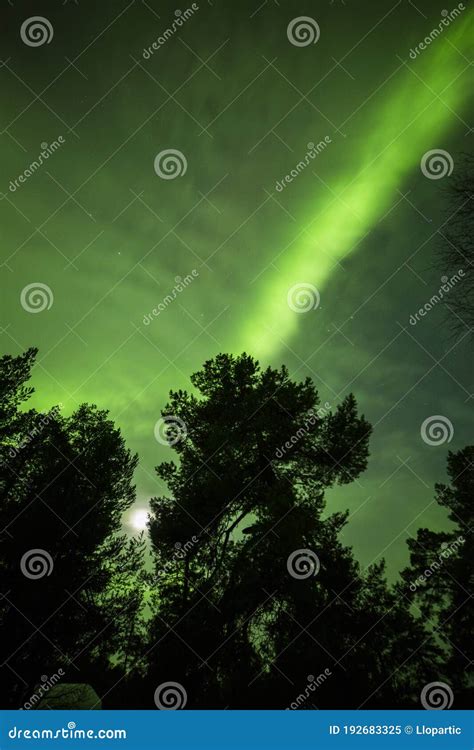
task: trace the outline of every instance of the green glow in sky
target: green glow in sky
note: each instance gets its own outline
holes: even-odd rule
[[[366,130],[359,135],[359,146],[345,169],[331,187],[336,197],[328,196],[325,206],[314,206],[308,201],[307,216],[311,217],[274,262],[279,272],[265,274],[263,281],[258,286],[258,299],[250,309],[235,350],[247,349],[265,360],[281,349],[281,344],[296,334],[301,316],[287,305],[287,292],[294,284],[311,283],[321,292],[324,305],[324,287],[339,261],[357,249],[357,244],[395,202],[407,176],[413,169],[419,169],[421,157],[429,149],[439,147],[445,134],[451,128],[453,111],[462,110],[466,95],[466,79],[460,76],[448,45],[434,45],[423,53],[425,58],[409,60],[398,84],[388,85],[382,105],[370,109],[365,122]],[[459,26],[451,37],[460,53],[468,53],[467,35],[463,35],[464,28]],[[338,134],[329,148],[338,148]]]
[[[383,550],[393,572],[407,562],[406,528],[441,527],[446,518],[432,501],[434,481],[442,481],[447,448],[460,449],[473,438],[466,408],[472,377],[463,345],[452,348],[440,304],[413,330],[408,317],[438,290],[442,273],[434,264],[449,177],[432,181],[421,174],[420,159],[431,149],[446,149],[455,161],[467,146],[467,101],[470,90],[468,11],[464,11],[414,60],[408,54],[444,17],[431,0],[342,3],[268,2],[204,3],[182,29],[148,60],[141,54],[174,19],[177,4],[163,0],[154,15],[147,3],[101,0],[88,15],[72,2],[44,9],[55,29],[52,43],[36,48],[23,45],[18,30],[25,16],[20,4],[6,5],[2,47],[0,136],[3,176],[0,205],[5,287],[0,299],[2,352],[14,354],[36,345],[40,355],[31,380],[36,392],[29,403],[43,410],[61,402],[66,415],[85,402],[107,409],[140,461],[136,474],[138,514],[129,519],[128,531],[135,533],[151,496],[166,492],[153,467],[175,457],[172,449],[157,442],[153,431],[171,389],[190,388],[189,376],[219,352],[250,353],[265,366],[286,364],[293,379],[312,378],[323,402],[336,403],[351,390],[374,429],[368,470],[359,481],[329,493],[329,509],[352,511],[344,542],[353,545],[358,559],[367,563]],[[455,425],[453,442],[434,450],[420,441],[419,426],[428,415],[445,413]],[[289,43],[286,30],[292,16],[314,14],[322,32],[316,44],[300,48]],[[156,154],[167,149],[179,149],[187,159],[187,173],[176,180],[161,180],[153,168]],[[35,281],[48,285],[54,294],[54,305],[40,314],[29,314],[20,303],[22,289]],[[299,283],[314,285],[320,293],[320,306],[304,315],[287,307],[287,292]],[[66,143],[14,193],[8,188],[42,149],[61,135]],[[280,193],[274,186],[305,157],[308,142],[318,143],[328,136],[332,142]],[[146,325],[143,321],[194,268],[199,273],[166,309]]]

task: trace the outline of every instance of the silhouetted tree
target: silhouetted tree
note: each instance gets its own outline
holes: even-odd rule
[[[65,418],[56,407],[44,413],[23,406],[32,391],[27,384],[36,353],[33,349],[20,356],[0,358],[0,587],[2,706],[17,707],[28,701],[38,686],[61,668],[62,684],[52,683],[51,695],[62,699],[71,692],[103,698],[104,707],[152,707],[155,689],[169,682],[182,683],[191,708],[268,708],[417,707],[422,686],[441,676],[455,688],[457,706],[467,705],[470,684],[464,669],[473,628],[467,597],[473,574],[469,554],[474,447],[449,455],[450,486],[437,485],[437,501],[449,508],[454,531],[436,534],[423,528],[410,544],[411,564],[395,587],[387,587],[383,561],[363,571],[339,538],[348,513],[326,513],[325,490],[355,480],[366,467],[370,427],[350,394],[333,410],[321,407],[312,381],[292,382],[286,368],[262,370],[250,356],[219,355],[191,378],[195,392],[172,392],[161,425],[180,461],[162,463],[156,471],[171,495],[153,499],[150,529],[155,570],[144,575],[143,540],[127,540],[120,532],[122,515],[135,498],[132,476],[136,461],[106,413],[86,404]],[[145,576],[148,583],[152,616],[146,635],[142,614]],[[31,706],[47,706],[42,689]]]
[[[245,356],[218,355],[190,379],[198,393],[172,392],[162,416],[181,463],[166,462],[157,468],[158,476],[165,482],[171,495],[153,499],[150,532],[155,558],[153,617],[150,627],[150,681],[147,692],[151,703],[152,687],[171,680],[181,683],[188,693],[188,707],[283,708],[293,703],[308,682],[308,675],[326,674],[324,685],[301,707],[357,707],[367,700],[367,705],[389,707],[413,704],[419,679],[437,653],[428,635],[426,647],[415,656],[413,652],[427,638],[424,628],[407,610],[406,601],[387,588],[381,564],[362,574],[349,549],[342,546],[337,536],[346,522],[347,513],[325,514],[324,491],[331,486],[352,482],[366,468],[371,427],[358,413],[354,397],[350,394],[333,412],[319,409],[319,397],[310,379],[297,383],[291,380],[285,367],[261,371],[255,359]]]
[[[405,596],[410,597],[442,644],[444,656],[440,672],[432,671],[432,680],[443,679],[453,688],[456,709],[472,705],[473,683],[470,668],[472,661],[472,640],[474,629],[472,602],[472,592],[474,584],[474,566],[472,553],[473,533],[474,459],[474,446],[469,446],[459,451],[448,453],[448,473],[451,484],[435,484],[437,502],[448,511],[452,527],[451,531],[435,532],[425,528],[419,529],[416,538],[408,541],[411,566],[402,573],[403,589]]]
[[[2,707],[17,707],[27,700],[37,683],[63,669],[65,683],[90,682],[101,696],[114,683],[106,676],[110,672],[115,676],[139,629],[143,587],[142,556],[143,540],[128,540],[120,533],[122,514],[133,502],[136,495],[131,481],[137,459],[130,454],[119,431],[107,417],[107,412],[84,404],[69,417],[63,417],[57,407],[46,413],[24,408],[24,402],[32,392],[27,383],[37,350],[31,349],[19,357],[4,356],[0,360],[0,614],[2,624],[2,637],[0,641]]]
[[[465,154],[450,178],[448,192],[447,221],[440,231],[442,243],[439,253],[439,268],[449,280],[456,279],[444,300],[450,313],[450,325],[457,334],[474,329],[474,192],[473,186],[474,174],[474,155]],[[463,275],[460,281],[459,270]]]

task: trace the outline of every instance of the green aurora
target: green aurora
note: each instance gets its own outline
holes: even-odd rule
[[[367,137],[331,186],[335,197],[328,196],[326,205],[319,206],[314,217],[314,204],[305,210],[303,215],[311,217],[284,248],[277,255],[273,262],[278,266],[278,275],[262,285],[257,294],[263,302],[252,307],[239,335],[236,350],[255,352],[265,360],[281,351],[281,340],[288,340],[296,334],[299,320],[287,304],[288,280],[311,282],[321,291],[339,262],[357,248],[359,242],[390,207],[398,189],[402,188],[406,178],[419,163],[419,155],[423,154],[427,131],[434,142],[441,141],[452,125],[452,112],[462,110],[468,95],[468,80],[460,74],[449,46],[431,48],[416,73],[424,82],[413,99],[409,85],[411,73],[405,69],[402,81],[387,88],[383,104],[365,115]],[[452,40],[460,52],[466,54],[468,50],[467,21],[457,28]],[[345,208],[343,221],[341,221],[341,202]],[[375,133],[371,125],[376,118],[377,124]]]
[[[468,10],[464,11],[414,60],[408,53],[440,23],[442,8],[431,3],[365,2],[357,11],[350,3],[238,3],[222,12],[218,3],[206,4],[148,61],[141,54],[175,18],[172,3],[107,2],[97,7],[90,3],[45,4],[41,11],[55,26],[52,43],[33,49],[22,44],[17,32],[24,18],[39,12],[34,3],[7,9],[3,38],[2,95],[3,197],[1,201],[5,292],[2,301],[2,351],[14,353],[33,345],[40,347],[32,404],[45,410],[60,401],[67,413],[84,400],[107,408],[140,458],[137,480],[139,508],[153,495],[164,492],[152,468],[173,453],[154,439],[154,427],[170,389],[189,387],[189,375],[219,351],[249,352],[266,365],[286,364],[294,378],[313,377],[323,402],[333,404],[351,390],[374,427],[369,468],[360,481],[328,494],[331,510],[349,508],[351,516],[344,538],[363,564],[385,555],[393,576],[407,560],[406,538],[420,526],[441,527],[446,518],[433,502],[433,483],[444,479],[446,452],[469,443],[470,363],[466,343],[451,340],[440,305],[414,329],[408,318],[438,290],[442,273],[434,263],[444,221],[446,180],[428,180],[420,171],[420,159],[429,149],[444,148],[457,160],[467,145],[466,113],[471,85],[468,56]],[[432,414],[445,414],[455,426],[451,445],[428,447],[420,440],[420,423]],[[297,15],[314,15],[322,32],[317,44],[302,48],[289,44],[286,32],[289,21]],[[187,174],[173,180],[161,180],[152,168],[156,154],[166,148],[178,149],[187,156]],[[55,294],[52,308],[34,316],[20,306],[20,290],[33,281],[47,284]],[[298,315],[286,303],[289,289],[300,282],[315,285],[322,301],[316,309]],[[47,144],[61,135],[66,143],[15,193],[8,186]],[[296,179],[280,193],[274,187],[305,156],[308,142],[318,143],[328,135],[332,141]],[[148,326],[142,321],[194,268],[198,275]]]

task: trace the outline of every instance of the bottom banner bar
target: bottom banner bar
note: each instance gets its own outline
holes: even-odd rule
[[[36,747],[58,750],[65,748],[117,747],[126,750],[192,750],[196,749],[215,750],[294,750],[356,748],[372,749],[385,748],[440,748],[466,750],[473,750],[473,713],[466,711],[426,711],[422,710],[406,711],[160,711],[52,711],[0,711],[0,749]]]

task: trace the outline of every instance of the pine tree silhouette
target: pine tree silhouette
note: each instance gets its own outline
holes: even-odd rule
[[[438,670],[432,669],[431,679],[444,679],[454,691],[454,708],[469,708],[472,704],[474,685],[469,667],[472,660],[472,636],[474,629],[474,621],[471,600],[474,581],[474,566],[472,555],[473,530],[474,460],[474,446],[468,446],[461,450],[448,453],[447,466],[450,484],[435,484],[436,498],[439,505],[447,509],[452,526],[451,531],[435,532],[425,528],[419,529],[416,538],[408,540],[410,555],[410,567],[401,573],[403,583],[400,587],[406,597],[412,599],[415,611],[420,611],[424,620],[431,628],[443,645],[443,658]]]
[[[284,708],[291,705],[312,678],[324,673],[326,679],[317,694],[310,689],[304,707],[357,707],[365,701],[369,707],[412,705],[414,673],[424,674],[426,660],[432,663],[437,652],[428,635],[428,646],[404,668],[403,663],[427,636],[422,624],[408,612],[405,600],[388,589],[381,564],[362,573],[350,550],[337,539],[348,513],[325,514],[325,489],[355,480],[366,467],[370,426],[358,410],[352,394],[331,412],[318,411],[319,397],[310,379],[298,383],[291,381],[286,368],[261,370],[255,360],[244,354],[238,357],[223,354],[210,361],[190,379],[197,393],[172,392],[162,417],[170,426],[170,441],[179,457],[179,466],[170,461],[158,467],[158,476],[167,483],[171,497],[154,498],[150,531],[155,558],[154,617],[150,625],[151,663],[150,679],[156,684],[174,680],[186,687],[190,708]]]
[[[3,665],[1,685],[4,692],[2,707],[19,707],[32,693],[38,682],[62,669],[66,683],[90,682],[100,695],[106,691],[111,655],[118,663],[131,645],[128,641],[132,622],[139,626],[142,591],[142,540],[127,541],[121,530],[122,513],[133,503],[135,496],[132,478],[137,459],[125,448],[123,439],[105,412],[84,404],[69,417],[63,417],[57,408],[45,413],[21,408],[33,390],[26,385],[37,351],[31,349],[19,357],[4,356],[0,360],[0,577],[2,636],[0,640],[0,661]]]

